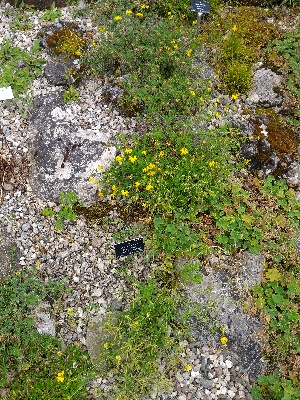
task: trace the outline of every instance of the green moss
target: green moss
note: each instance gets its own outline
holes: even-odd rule
[[[52,49],[55,54],[64,54],[68,57],[73,56],[80,56],[87,43],[87,41],[77,32],[73,29],[69,28],[65,28],[56,31],[47,38],[47,45]]]

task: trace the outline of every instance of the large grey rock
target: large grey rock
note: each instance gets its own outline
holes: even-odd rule
[[[29,181],[36,196],[45,200],[58,201],[60,193],[67,192],[71,190],[77,194],[78,198],[87,205],[91,204],[97,197],[97,187],[87,180],[91,174],[100,164],[105,169],[110,165],[116,154],[115,147],[107,145],[110,136],[104,133],[82,128],[76,121],[75,117],[80,106],[75,103],[65,104],[62,99],[62,91],[50,93],[35,100],[34,108],[30,120],[31,140],[29,156],[31,163],[29,174]]]
[[[253,78],[253,85],[252,90],[249,95],[247,99],[247,103],[251,105],[255,105],[267,107],[271,107],[280,106],[283,100],[281,96],[276,92],[276,88],[280,85],[281,81],[281,77],[268,68],[262,68],[255,71]]]
[[[220,341],[221,331],[214,326],[210,326],[210,321],[218,321],[219,328],[226,327],[225,335],[229,340],[227,344],[230,352],[235,354],[239,358],[241,367],[254,379],[265,369],[266,363],[262,356],[262,344],[259,334],[261,327],[259,316],[244,310],[242,304],[244,304],[247,298],[247,294],[253,286],[260,283],[260,275],[263,269],[264,259],[263,255],[255,255],[245,251],[235,262],[235,266],[231,265],[234,261],[229,257],[225,261],[213,256],[210,264],[201,270],[204,279],[198,285],[189,285],[186,289],[189,299],[194,306],[199,309],[199,313],[191,318],[191,332],[193,337],[202,344],[210,344],[214,346],[220,345]]]

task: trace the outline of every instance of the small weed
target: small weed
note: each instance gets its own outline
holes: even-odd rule
[[[55,7],[55,3],[52,3],[52,4],[50,8],[51,9],[47,9],[41,18],[41,19],[45,21],[49,21],[54,22],[56,19],[61,17],[61,9]]]
[[[72,221],[78,220],[77,219],[77,215],[74,213],[73,208],[78,202],[78,201],[77,197],[75,193],[71,191],[69,191],[69,192],[65,194],[63,192],[60,196],[61,201],[59,206],[60,210],[58,212],[54,210],[51,208],[46,208],[42,211],[42,215],[46,217],[56,217],[56,229],[58,230],[62,230],[63,228],[63,221],[66,219]],[[82,203],[80,206],[83,207]]]
[[[63,92],[63,98],[64,102],[68,103],[73,101],[77,101],[79,98],[79,91],[75,88],[72,86],[71,85],[68,89]]]

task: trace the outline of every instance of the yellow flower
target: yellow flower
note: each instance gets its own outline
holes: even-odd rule
[[[175,50],[178,50],[179,46],[177,44],[173,46]]]
[[[226,41],[227,39],[226,35],[225,37],[224,35],[223,40]]]
[[[146,156],[147,152],[146,151],[142,151],[142,154]]]
[[[115,191],[117,191],[117,187],[115,185],[111,185],[113,186],[111,187],[113,191],[117,192]]]
[[[132,11],[130,10],[126,10],[126,15],[131,15],[132,13]]]
[[[92,39],[91,45],[94,46],[96,45],[96,42],[93,40]]]
[[[188,364],[185,369],[186,369],[187,372],[191,370],[191,365]]]
[[[192,49],[187,49],[189,50],[186,50],[185,54],[189,57],[190,57],[192,53]]]
[[[91,182],[92,182],[96,179],[93,177],[89,177],[88,181],[89,180]]]
[[[116,21],[118,21],[122,19],[122,17],[118,15],[119,16],[115,16],[114,19]]]
[[[164,151],[160,151],[159,156],[159,157],[163,157],[164,155]]]
[[[121,164],[124,157],[124,156],[117,155],[119,156],[115,156],[117,157],[115,158],[118,163]]]
[[[131,157],[133,156],[129,156],[129,160],[133,163],[137,160],[137,157],[135,156]]]
[[[57,354],[58,356],[62,356],[62,352],[60,351],[58,351]]]
[[[139,12],[135,14],[137,15],[135,16],[142,17],[143,17],[143,14]]]
[[[99,33],[100,32],[102,33],[106,31],[106,28],[104,27],[100,27],[99,29]]]
[[[117,361],[120,361],[121,360],[121,356],[118,355],[115,357]]]
[[[150,173],[149,171],[147,175],[150,176],[154,176],[155,175],[155,171],[150,171]]]
[[[184,147],[182,149],[181,147],[180,153],[181,151],[181,155],[185,155],[188,154],[188,150]]]
[[[224,345],[226,345],[227,341],[228,343],[228,338],[224,336],[220,338],[220,342]]]
[[[80,50],[77,50],[75,53],[75,55],[80,56],[82,54]]]
[[[210,86],[209,88],[208,86],[207,91],[210,92],[211,90]]]
[[[145,207],[146,207],[146,203],[142,203],[142,206]]]
[[[70,308],[68,308],[67,313],[69,316],[73,316],[74,315],[74,311]]]
[[[166,13],[170,16],[171,14],[171,12]]]
[[[140,182],[136,181],[138,182],[135,182],[135,186],[137,190],[140,186],[141,185]]]
[[[252,134],[250,137],[249,135],[249,140],[253,140],[254,138],[254,136]]]
[[[165,48],[169,51],[171,48],[168,46]]]
[[[192,23],[193,25],[197,24],[197,20],[193,20]]]
[[[142,6],[141,4],[141,9],[148,9],[149,7],[149,5],[147,5],[143,4]]]
[[[138,321],[134,321],[134,324],[137,325],[140,323]]]
[[[20,275],[20,271],[18,271],[14,274],[19,275]]]
[[[129,194],[130,193],[126,190],[122,190],[121,193],[123,196],[128,196]]]
[[[220,117],[220,113],[217,112],[215,115],[216,118]]]
[[[108,350],[106,349],[108,349],[108,344],[106,341],[103,345],[104,349]]]
[[[237,31],[237,28],[235,24],[232,29],[234,32]]]
[[[192,96],[196,96],[196,92],[192,90],[190,92],[191,97]]]
[[[104,194],[103,192],[99,190],[98,193],[99,198],[100,197],[105,195]]]
[[[56,380],[59,382],[63,382],[64,380],[64,370],[63,370],[57,374]]]
[[[232,94],[231,98],[232,96],[232,99],[236,100],[239,96],[238,94]]]
[[[215,161],[210,161],[209,163],[209,167],[213,167],[216,163]]]
[[[127,148],[123,151],[127,154],[131,154],[132,153],[132,149]]]
[[[149,183],[146,187],[146,190],[149,191],[154,187],[150,184]]]

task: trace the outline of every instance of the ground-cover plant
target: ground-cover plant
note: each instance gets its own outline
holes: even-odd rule
[[[151,8],[156,5],[133,5],[126,8],[120,7],[110,15],[110,19],[98,20],[101,37],[98,43],[92,47],[84,62],[88,65],[90,70],[95,74],[103,76],[113,76],[118,79],[114,82],[122,88],[123,92],[118,101],[119,106],[128,114],[141,113],[148,118],[159,115],[165,117],[170,113],[173,117],[188,114],[194,114],[199,107],[205,96],[207,87],[203,79],[192,77],[192,70],[190,59],[193,53],[194,39],[195,34],[193,25],[183,25],[184,18],[179,17],[171,10],[160,15]]]
[[[34,269],[28,268],[5,278],[0,283],[0,387],[7,398],[12,399],[70,399],[74,396],[78,399],[86,399],[86,384],[89,373],[91,377],[91,367],[88,356],[79,346],[68,345],[66,350],[62,352],[60,341],[56,338],[38,333],[34,326],[33,312],[40,301],[46,301],[53,304],[60,298],[65,288],[60,282],[52,282],[42,283],[38,279]]]
[[[223,10],[213,15],[203,23],[203,28],[198,40],[207,49],[212,48],[216,50],[211,54],[210,61],[214,66],[217,73],[220,79],[220,87],[222,91],[231,95],[247,93],[251,86],[253,64],[265,59],[264,50],[271,40],[279,37],[280,33],[273,23],[267,21],[267,18],[272,16],[272,11],[263,9],[258,7],[248,7],[240,6],[229,11]],[[261,30],[265,32],[261,36]]]
[[[37,57],[39,53],[39,41],[35,40],[33,47],[29,52],[14,46],[12,42],[8,40],[4,40],[0,45],[0,87],[4,87],[11,86],[15,97],[18,97],[20,93],[24,93],[27,89],[32,81],[38,76],[42,75],[41,67],[45,62],[44,60]]]
[[[299,126],[300,112],[299,108],[300,96],[300,66],[300,54],[299,50],[300,32],[300,28],[297,28],[293,31],[289,32],[285,34],[282,40],[276,40],[269,45],[267,49],[270,54],[269,56],[271,61],[275,63],[278,67],[283,69],[288,76],[287,81],[287,87],[290,91],[296,98],[296,106],[294,109],[294,113],[292,121],[297,126]],[[279,53],[281,57],[277,57]]]
[[[108,313],[101,328],[102,341],[99,348],[99,358],[100,374],[113,372],[116,381],[113,390],[117,399],[139,399],[152,393],[154,385],[158,390],[166,391],[170,383],[168,379],[168,372],[178,363],[178,359],[180,347],[179,342],[185,332],[184,325],[178,316],[178,308],[182,300],[177,291],[172,288],[167,287],[161,282],[154,278],[150,278],[146,284],[135,283],[136,293],[127,310],[120,313],[116,312]],[[159,358],[165,365],[163,369],[159,369]]]
[[[63,221],[66,220],[74,221],[77,220],[77,216],[73,210],[74,206],[79,204],[83,208],[83,204],[79,203],[77,197],[75,193],[71,191],[67,193],[62,193],[60,196],[60,203],[58,207],[60,211],[57,211],[52,208],[46,207],[48,208],[43,209],[42,214],[46,217],[56,217],[56,230],[63,230]]]
[[[201,225],[203,214],[213,212],[218,204],[222,208],[222,198],[229,195],[231,188],[230,178],[234,165],[234,153],[238,146],[238,132],[227,128],[196,134],[191,130],[178,127],[178,129],[170,128],[166,130],[158,128],[136,140],[134,146],[122,148],[110,170],[103,173],[96,180],[100,180],[100,189],[99,194],[103,197],[107,196],[124,204],[142,207],[153,219],[154,234],[153,243],[155,248],[163,251],[167,257],[184,254],[194,256],[207,253],[207,245],[201,239],[206,237]]]
[[[300,400],[300,390],[291,379],[286,379],[281,376],[277,369],[273,374],[266,376],[260,376],[258,379],[258,384],[261,386],[254,386],[251,392],[254,400],[267,400],[271,399],[278,400]]]

